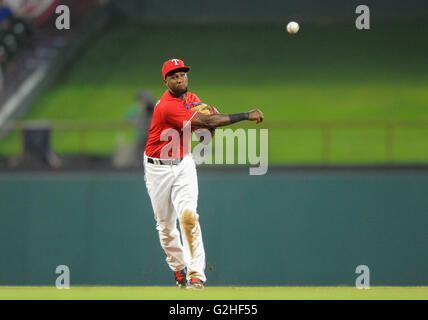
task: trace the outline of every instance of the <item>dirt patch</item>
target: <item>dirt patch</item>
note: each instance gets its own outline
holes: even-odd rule
[[[189,246],[191,256],[193,259],[195,247],[195,241],[197,237],[199,234],[199,227],[198,220],[195,214],[191,211],[185,210],[187,211],[184,211],[180,218],[181,225]]]

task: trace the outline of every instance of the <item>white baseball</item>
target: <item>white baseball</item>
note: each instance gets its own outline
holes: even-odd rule
[[[288,33],[293,34],[297,33],[299,30],[299,24],[296,22],[293,21],[288,23],[287,28]]]

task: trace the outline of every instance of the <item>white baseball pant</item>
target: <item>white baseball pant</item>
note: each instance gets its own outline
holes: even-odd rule
[[[146,154],[144,154],[144,164],[145,172],[144,177],[148,193],[150,197],[156,222],[156,228],[158,231],[161,245],[166,255],[166,260],[170,268],[174,271],[179,271],[187,267],[187,278],[196,277],[205,282],[206,281],[205,270],[205,253],[204,248],[197,210],[198,188],[196,165],[190,152],[178,165],[168,165],[148,163]],[[179,221],[182,243],[180,240],[180,233],[177,227],[177,220]]]

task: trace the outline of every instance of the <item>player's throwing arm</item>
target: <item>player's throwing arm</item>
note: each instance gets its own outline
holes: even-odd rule
[[[263,113],[259,109],[255,109],[248,112],[231,114],[210,114],[210,115],[199,113],[193,118],[191,122],[192,126],[207,128],[209,129],[219,127],[226,126],[238,122],[246,120],[251,121],[255,121],[257,124],[262,122],[264,119]]]

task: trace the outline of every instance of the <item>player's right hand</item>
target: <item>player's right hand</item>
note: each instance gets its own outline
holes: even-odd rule
[[[257,124],[262,122],[264,119],[263,113],[258,109],[253,110],[249,111],[249,116],[248,120],[251,121],[256,121]]]

